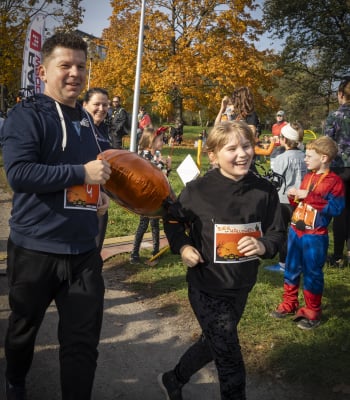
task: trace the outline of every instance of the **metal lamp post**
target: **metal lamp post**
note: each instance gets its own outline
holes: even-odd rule
[[[139,35],[138,44],[137,61],[135,79],[134,95],[132,117],[132,121],[130,141],[130,151],[136,152],[136,146],[137,133],[138,121],[137,117],[138,115],[139,101],[140,91],[140,82],[142,59],[143,48],[144,28],[145,10],[145,6],[146,0],[142,0],[140,22]]]

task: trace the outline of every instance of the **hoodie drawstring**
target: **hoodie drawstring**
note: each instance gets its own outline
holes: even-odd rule
[[[66,147],[67,141],[67,131],[65,122],[61,107],[57,101],[55,101],[57,112],[58,112],[61,124],[63,136],[62,141],[62,151],[64,151]]]

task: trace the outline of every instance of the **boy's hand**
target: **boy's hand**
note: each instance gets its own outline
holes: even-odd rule
[[[295,196],[297,192],[297,189],[294,187],[290,188],[287,192],[287,195],[293,197],[291,196]]]
[[[184,264],[191,268],[195,266],[199,263],[203,263],[204,261],[201,255],[198,250],[194,247],[189,245],[184,245],[180,250],[181,257]]]
[[[258,255],[262,255],[266,253],[266,249],[263,243],[255,238],[250,236],[244,236],[238,241],[238,245],[237,247],[239,251],[240,252],[246,256]]]
[[[298,189],[296,193],[296,198],[301,199],[305,199],[307,196],[309,192],[308,190],[304,189]]]

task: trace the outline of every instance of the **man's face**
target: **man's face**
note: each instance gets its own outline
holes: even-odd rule
[[[284,118],[284,115],[282,114],[277,114],[276,117],[277,122],[282,122]]]
[[[84,51],[65,48],[63,47],[56,47],[53,51],[50,57],[46,59],[44,64],[39,67],[39,75],[41,79],[45,84],[45,88],[44,93],[60,103],[73,107],[75,106],[77,98],[85,87],[86,75],[86,59]]]
[[[118,97],[114,97],[112,101],[112,106],[115,108],[119,107],[120,103],[120,99]]]

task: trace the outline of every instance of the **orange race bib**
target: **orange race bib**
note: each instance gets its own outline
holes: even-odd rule
[[[261,222],[255,222],[257,223],[241,224],[215,224],[214,227],[214,263],[235,263],[245,261],[247,261],[258,258],[258,256],[244,256],[244,254],[240,253],[237,247],[239,239],[245,236],[251,236],[257,238],[262,237]]]
[[[292,215],[291,223],[299,230],[314,229],[316,217],[317,215],[317,210],[315,209],[311,206],[304,203],[300,202],[297,207],[294,211]]]
[[[96,211],[100,195],[100,185],[96,184],[85,184],[81,185],[76,185],[65,189],[64,198],[64,208],[69,209],[77,209],[91,211]]]

